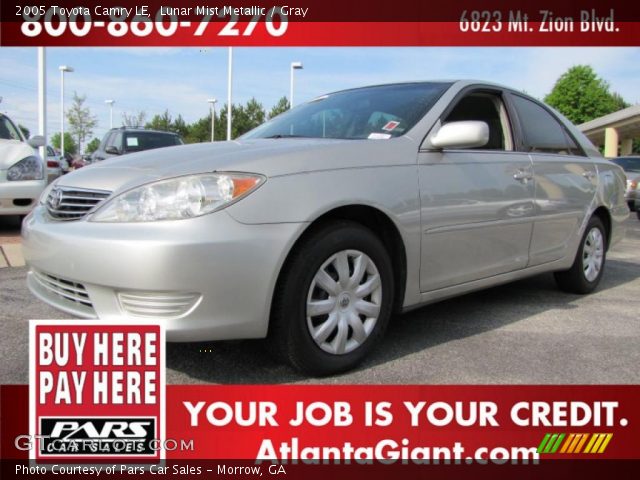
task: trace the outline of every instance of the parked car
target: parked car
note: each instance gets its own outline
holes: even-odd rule
[[[627,179],[627,187],[625,195],[626,200],[630,209],[631,210],[636,212],[636,216],[640,221],[640,173],[634,177]]]
[[[562,116],[533,98],[506,87],[470,81],[381,85],[331,93],[292,109],[234,141],[180,146],[135,154],[89,166],[59,179],[44,193],[40,204],[25,221],[22,246],[30,269],[28,285],[35,296],[68,313],[85,318],[163,319],[170,341],[195,341],[267,337],[268,347],[302,371],[320,376],[352,368],[367,356],[383,336],[391,316],[428,303],[544,272],[553,272],[561,289],[581,295],[595,290],[602,276],[607,250],[622,238],[629,211],[624,199],[624,171],[603,158],[586,137]]]
[[[44,138],[40,136],[34,136],[27,140],[7,115],[0,113],[0,215],[26,215],[37,203],[39,197],[46,185],[45,169],[43,161],[35,149],[44,145]]]
[[[640,221],[640,156],[625,156],[610,159],[615,163],[621,167],[624,170],[627,177],[627,187],[625,195],[628,205],[631,211],[635,211],[638,218]]]
[[[48,145],[46,148],[47,150],[47,172],[48,184],[63,174],[61,163],[61,159],[54,149],[54,148]]]
[[[179,135],[172,132],[159,131],[140,128],[121,127],[119,128],[111,129],[103,138],[98,149],[92,154],[92,161],[101,161],[108,158],[125,154],[184,144]]]

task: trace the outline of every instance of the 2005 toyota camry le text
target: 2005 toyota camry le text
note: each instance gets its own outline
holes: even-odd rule
[[[128,155],[73,172],[50,185],[23,224],[24,254],[30,268],[28,283],[33,295],[66,312],[84,318],[122,319],[163,318],[169,341],[193,341],[267,337],[267,347],[302,371],[319,376],[354,368],[379,342],[392,315],[420,305],[543,272],[554,272],[559,287],[569,292],[585,294],[598,287],[608,249],[624,236],[622,224],[628,216],[623,170],[605,159],[570,122],[542,103],[507,87],[472,81],[442,81],[373,86],[327,94],[280,115],[234,141],[171,147]]]

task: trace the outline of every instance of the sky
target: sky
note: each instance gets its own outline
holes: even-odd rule
[[[578,47],[444,47],[326,48],[245,47],[234,48],[233,103],[244,103],[254,96],[268,111],[281,97],[289,95],[290,65],[294,60],[302,62],[305,69],[296,71],[294,100],[296,104],[326,93],[346,88],[399,81],[469,78],[504,84],[541,98],[550,91],[558,77],[573,65],[588,64],[631,104],[640,103],[640,48]],[[114,126],[121,126],[123,111],[129,114],[145,111],[147,120],[167,109],[174,117],[180,114],[190,124],[209,112],[208,98],[218,98],[218,109],[227,99],[227,48],[149,48],[141,47],[109,48],[46,48],[47,62],[47,127],[49,136],[60,130],[60,65],[71,65],[76,71],[65,74],[65,110],[70,105],[74,91],[87,97],[86,104],[99,121],[93,136],[101,138],[109,127],[109,107],[103,101],[114,98]],[[0,47],[0,110],[16,122],[24,125],[34,134],[37,130],[37,49]]]

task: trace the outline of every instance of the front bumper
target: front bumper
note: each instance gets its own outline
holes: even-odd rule
[[[5,181],[0,181],[0,215],[25,215],[29,213],[37,203],[40,196],[46,185],[45,180],[35,180],[31,181],[19,181],[15,182]]]
[[[33,294],[45,302],[66,312],[85,318],[122,319],[158,318],[165,322],[168,341],[198,341],[264,337],[267,333],[270,305],[277,276],[290,248],[305,225],[298,223],[250,225],[239,223],[223,211],[188,220],[127,224],[95,223],[84,220],[64,222],[51,220],[43,206],[38,206],[23,222],[23,248],[26,261],[29,267],[28,285]]]

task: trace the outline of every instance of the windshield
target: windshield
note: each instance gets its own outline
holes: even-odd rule
[[[0,115],[0,139],[13,140],[24,141],[17,129],[9,119],[3,115]]]
[[[620,166],[623,170],[627,171],[636,172],[640,172],[640,157],[624,157],[618,158],[613,159],[613,162]]]
[[[173,134],[167,134],[152,132],[136,132],[134,133],[126,133],[124,141],[124,151],[128,153],[165,147],[179,145],[183,144],[178,136]]]
[[[339,92],[320,97],[276,117],[246,134],[241,138],[269,138],[298,137],[352,139],[385,139],[402,135],[412,128],[426,113],[450,85],[449,83],[414,83],[369,87]]]

